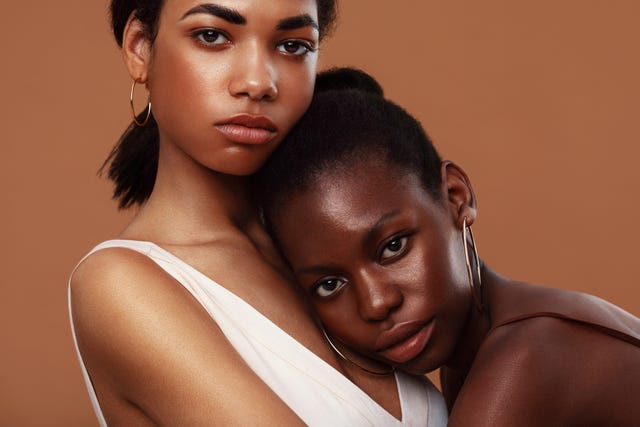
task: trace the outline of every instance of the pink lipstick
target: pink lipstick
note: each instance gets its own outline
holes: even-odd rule
[[[257,116],[246,114],[240,114],[214,124],[215,128],[223,134],[227,138],[232,141],[237,143],[255,145],[264,144],[270,141],[277,133],[277,128],[275,124],[265,116]]]

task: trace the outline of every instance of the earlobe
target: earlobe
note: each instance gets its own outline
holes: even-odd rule
[[[443,193],[447,201],[457,227],[462,229],[466,217],[466,226],[472,225],[476,218],[477,214],[476,198],[469,179],[464,171],[458,166],[452,162],[448,161],[444,161],[441,166]]]
[[[145,27],[135,16],[135,10],[130,16],[125,27],[123,34],[122,52],[125,64],[131,77],[139,83],[146,83],[148,76],[148,72],[151,48],[151,43]]]

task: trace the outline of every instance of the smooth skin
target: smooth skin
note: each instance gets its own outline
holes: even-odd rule
[[[485,310],[478,310],[471,293],[462,240],[462,224],[473,225],[477,215],[475,196],[465,172],[453,163],[443,162],[441,196],[438,201],[424,188],[419,178],[396,168],[374,156],[352,160],[347,167],[323,171],[308,188],[293,194],[280,206],[274,222],[277,237],[302,289],[307,293],[318,314],[341,351],[368,368],[383,362],[419,375],[440,367],[445,398],[451,411],[448,426],[640,426],[640,411],[637,404],[640,393],[640,348],[585,327],[555,319],[539,318],[504,326],[487,335],[491,326],[528,311],[532,306],[559,307],[567,312],[585,308],[595,316],[617,310],[603,301],[577,299],[577,293],[513,282],[481,264]]]
[[[130,75],[150,90],[154,115],[159,125],[160,149],[157,179],[151,196],[118,238],[153,241],[235,293],[332,366],[341,371],[396,417],[401,416],[395,379],[366,376],[349,366],[341,366],[325,341],[305,299],[291,284],[291,276],[261,225],[256,210],[247,197],[244,176],[256,171],[307,107],[311,98],[316,71],[318,40],[316,3],[312,0],[216,0],[215,4],[242,17],[242,24],[193,0],[167,0],[161,13],[157,36],[152,44],[135,18],[130,18],[124,34],[123,57]],[[183,287],[145,256],[119,247],[93,253],[77,269],[71,282],[71,305],[78,344],[108,425],[187,425],[191,426],[232,425],[302,425],[301,420],[253,373],[228,342],[213,320]],[[275,126],[267,143],[238,142],[220,130],[218,124],[239,114],[266,117]],[[292,19],[299,24],[280,28]]]

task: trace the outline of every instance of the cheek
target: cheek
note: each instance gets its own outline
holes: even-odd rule
[[[447,276],[446,272],[447,266],[442,258],[440,249],[431,250],[429,246],[423,245],[418,245],[418,247],[414,247],[408,255],[395,268],[394,279],[404,290],[405,294],[416,296],[422,300],[431,299],[436,295],[440,293],[440,289],[443,285],[443,281]]]
[[[170,112],[174,114],[182,112],[187,117],[192,114],[210,111],[212,107],[219,98],[224,72],[220,67],[215,64],[208,66],[206,62],[190,60],[183,55],[170,51],[155,58],[150,71],[149,82],[152,99],[152,107],[155,115],[160,117]]]
[[[443,242],[440,256],[442,268],[438,272],[437,280],[441,283],[436,287],[433,296],[434,301],[438,301],[438,306],[434,307],[445,322],[452,337],[456,336],[466,320],[466,315],[471,297],[461,237],[457,233],[453,233],[449,242]]]
[[[418,310],[420,306],[425,309],[439,311],[450,305],[451,301],[457,297],[466,283],[466,276],[463,257],[458,256],[457,245],[431,235],[427,242],[423,242],[413,249],[408,257],[404,260],[397,273],[398,283],[404,288],[405,296],[405,304],[412,304]]]
[[[279,97],[278,98],[280,112],[281,110],[284,133],[287,133],[299,119],[308,107],[311,101],[313,94],[315,75],[316,69],[314,60],[313,64],[304,64],[304,66],[298,64],[298,68],[294,70],[285,69],[285,71],[281,73],[278,84]]]
[[[358,309],[354,299],[352,299],[347,296],[341,296],[330,303],[314,304],[316,311],[326,330],[342,342],[346,344],[354,350],[366,353],[374,351],[374,344],[378,336],[378,325],[365,322],[360,318]]]
[[[314,303],[314,306],[322,322],[331,333],[344,341],[355,344],[362,335],[358,329],[360,319],[358,318],[357,309],[350,304],[345,298],[338,298],[329,303]]]
[[[467,288],[469,284],[463,245],[462,242],[462,236],[457,233],[452,233],[450,240],[450,244],[446,247],[449,249],[443,255],[447,255],[447,260],[449,267],[449,272],[450,280],[458,290]]]

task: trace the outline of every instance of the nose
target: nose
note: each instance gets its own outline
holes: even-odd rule
[[[257,101],[272,101],[276,99],[278,95],[277,78],[277,71],[270,57],[269,53],[255,43],[238,50],[238,59],[232,72],[232,78],[229,85],[229,90],[232,96],[237,97],[247,97],[252,100]]]
[[[361,273],[356,286],[358,302],[358,307],[362,319],[366,321],[381,321],[387,319],[397,308],[401,306],[404,298],[401,289],[389,279],[384,277],[376,277],[372,274]]]

